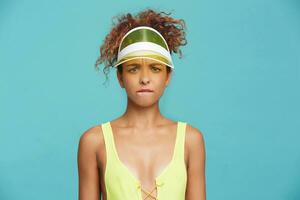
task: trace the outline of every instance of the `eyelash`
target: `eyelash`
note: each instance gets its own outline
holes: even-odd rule
[[[156,72],[161,71],[161,69],[154,67],[152,68],[155,69]]]
[[[133,72],[131,71],[136,69],[137,68],[134,68],[130,69],[127,71],[131,72]]]
[[[154,67],[151,68],[156,70],[154,71],[157,72],[161,71],[161,69]],[[128,70],[130,72],[136,72],[131,70],[134,70],[138,69],[135,67]]]

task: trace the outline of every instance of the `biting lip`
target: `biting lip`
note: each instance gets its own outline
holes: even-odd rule
[[[140,90],[136,91],[138,92],[153,92],[153,90],[149,89],[142,89]]]

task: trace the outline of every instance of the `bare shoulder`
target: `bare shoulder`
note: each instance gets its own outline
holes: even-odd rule
[[[102,130],[100,125],[98,125],[89,128],[82,133],[80,137],[79,144],[79,148],[81,147],[85,147],[83,148],[90,151],[96,152],[96,151],[103,141],[103,139]]]
[[[203,133],[197,128],[187,123],[186,128],[186,141],[188,152],[188,157],[189,157],[194,154],[204,153],[205,143]]]
[[[204,142],[204,137],[202,132],[197,128],[187,123],[186,128],[186,138],[189,145],[189,146],[193,147],[194,146],[202,145]]]
[[[77,156],[79,181],[79,199],[99,199],[101,195],[99,180],[100,175],[99,172],[99,167],[97,159],[97,147],[99,146],[101,135],[99,132],[102,128],[98,126],[93,127],[89,128],[82,133],[79,140]]]

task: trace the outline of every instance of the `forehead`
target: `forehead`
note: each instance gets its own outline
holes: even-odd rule
[[[162,64],[162,63],[155,60],[150,59],[146,58],[137,58],[124,62],[125,67],[127,65],[137,64],[138,65],[142,65],[144,64],[149,65],[156,64],[154,65],[159,65],[163,66],[165,64]]]

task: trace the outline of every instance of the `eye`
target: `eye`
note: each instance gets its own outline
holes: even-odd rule
[[[161,71],[161,69],[157,67],[152,67],[153,71],[157,72]]]
[[[137,68],[135,67],[128,70],[130,72],[136,72],[137,70]]]

